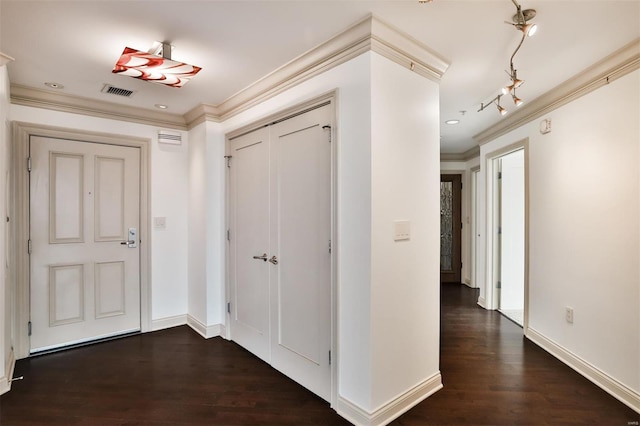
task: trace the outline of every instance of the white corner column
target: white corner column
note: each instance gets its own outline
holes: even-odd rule
[[[188,313],[186,323],[205,338],[225,335],[223,303],[225,273],[224,262],[225,240],[224,236],[225,222],[224,199],[225,187],[224,137],[218,123],[206,121],[189,130],[189,248]]]

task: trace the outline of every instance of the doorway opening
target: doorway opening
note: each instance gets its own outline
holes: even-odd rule
[[[12,141],[11,188],[11,222],[13,260],[11,273],[15,283],[15,311],[12,320],[14,354],[16,359],[28,357],[32,353],[136,331],[149,332],[151,323],[149,219],[149,143],[148,139],[13,122],[14,136]],[[78,248],[76,258],[42,256],[50,251],[49,245],[59,244],[57,248],[69,251],[85,243],[108,246],[107,252],[115,254],[113,258],[93,253],[84,258],[85,253]],[[30,173],[39,174],[41,181],[57,182],[37,198]],[[54,328],[64,331],[56,337],[47,332],[37,337],[36,332]],[[91,333],[83,334],[85,320],[92,320]],[[134,194],[125,193],[130,186],[135,186]],[[42,230],[33,229],[39,219]],[[39,154],[33,144],[37,144],[43,150]],[[48,213],[38,205],[60,208],[48,208]],[[52,187],[57,191],[56,196],[49,194]],[[129,264],[136,266],[134,272],[129,271]],[[129,204],[135,204],[134,209],[127,209]],[[108,323],[111,327],[104,326],[98,322]],[[44,287],[35,289],[34,283]]]
[[[487,285],[487,297],[490,298],[489,309],[495,309],[526,330],[527,320],[527,293],[526,254],[527,246],[526,223],[526,142],[515,144],[499,152],[487,157],[487,180],[488,222],[487,267],[489,271]]]
[[[461,255],[461,230],[462,226],[461,213],[461,196],[462,184],[461,175],[455,174],[442,174],[440,184],[440,218],[441,222],[440,255],[440,281],[443,283],[460,283],[462,266]]]

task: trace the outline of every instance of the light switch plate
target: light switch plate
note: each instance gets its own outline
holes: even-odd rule
[[[410,238],[410,221],[394,221],[394,241],[409,240]]]
[[[154,228],[166,228],[166,217],[154,217]]]

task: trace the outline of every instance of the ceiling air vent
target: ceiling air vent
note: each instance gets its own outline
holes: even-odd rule
[[[114,95],[126,97],[130,97],[137,92],[131,90],[115,87],[111,85],[105,83],[101,92]]]

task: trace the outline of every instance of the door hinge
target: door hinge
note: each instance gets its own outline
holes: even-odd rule
[[[229,301],[227,304],[227,311],[230,315],[231,311],[231,304]]]
[[[30,173],[32,169],[32,166],[31,157],[28,157],[27,160],[27,171]]]
[[[227,229],[227,233],[226,237],[229,242],[231,240],[231,236],[230,229]]]
[[[498,179],[501,179],[502,177],[502,172],[498,172]]]
[[[30,320],[28,323],[28,336],[31,336],[32,334],[32,323]]]
[[[331,365],[332,361],[332,356],[331,351],[330,349],[328,354],[329,356],[329,365]]]
[[[28,239],[28,254],[31,254],[32,250],[32,240],[30,239]]]
[[[232,157],[231,155],[227,155],[223,157],[226,159],[226,167],[229,168],[230,168],[231,161]]]
[[[501,289],[501,281],[497,281],[496,287],[497,289]]]
[[[329,241],[329,254],[333,253],[332,252],[332,243],[330,239]]]
[[[498,235],[500,235],[502,234],[502,228],[500,227],[498,227],[498,233],[497,231]]]
[[[321,128],[324,130],[329,130],[329,143],[333,142],[332,141],[331,125],[326,125]]]

